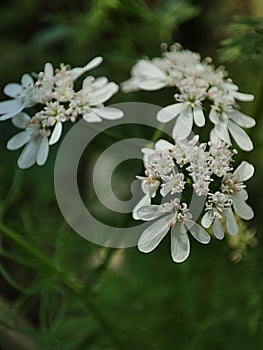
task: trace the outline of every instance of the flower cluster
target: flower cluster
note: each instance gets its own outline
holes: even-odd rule
[[[230,134],[236,143],[242,150],[249,151],[253,149],[253,144],[250,138],[242,128],[252,128],[255,124],[255,120],[239,111],[238,101],[253,101],[253,95],[249,94],[245,94],[238,91],[238,86],[234,84],[230,78],[227,78],[227,72],[221,67],[215,68],[212,63],[212,58],[207,58],[202,61],[199,54],[187,50],[183,50],[179,44],[174,44],[168,52],[166,47],[161,58],[153,58],[152,60],[142,59],[131,69],[131,78],[122,84],[122,88],[124,92],[135,91],[140,89],[152,91],[165,87],[174,87],[174,98],[176,102],[164,108],[158,113],[157,118],[160,122],[166,123],[176,118],[172,133],[175,139],[186,139],[190,134],[194,123],[198,127],[204,127],[207,118],[214,124],[213,129],[211,131],[211,138],[218,138],[224,141],[228,144],[231,144]]]
[[[154,150],[146,148],[142,149],[144,155],[145,177],[137,177],[141,180],[143,190],[145,194],[133,210],[134,219],[149,220],[158,219],[145,230],[141,236],[138,243],[139,250],[143,252],[149,252],[153,250],[171,228],[171,252],[174,262],[182,262],[188,257],[190,250],[190,245],[187,233],[189,231],[195,239],[204,244],[210,242],[210,236],[206,231],[211,225],[216,238],[223,239],[225,230],[223,223],[225,223],[226,229],[230,235],[238,235],[238,226],[233,211],[242,218],[248,220],[253,217],[253,212],[246,202],[248,195],[245,189],[244,181],[248,180],[253,175],[254,169],[252,165],[244,161],[233,171],[233,157],[237,152],[223,141],[219,140],[198,144],[198,136],[194,136],[190,141],[176,141],[174,145],[163,139],[156,142]],[[204,196],[205,200],[201,222],[201,226],[192,220],[193,216],[189,209],[189,195],[193,190],[196,196]]]
[[[124,92],[136,91],[141,89],[151,91],[171,86],[174,90],[174,103],[161,109],[156,116],[159,122],[167,123],[175,119],[172,134],[174,145],[163,139],[156,142],[155,149],[141,149],[144,154],[145,177],[138,176],[144,194],[133,210],[133,219],[146,221],[156,219],[142,234],[138,242],[138,249],[143,252],[149,252],[153,250],[167,233],[171,230],[171,254],[174,262],[182,262],[188,257],[190,250],[188,231],[201,243],[207,244],[212,234],[218,239],[223,239],[226,230],[231,236],[236,236],[239,231],[238,218],[249,220],[254,216],[253,211],[246,201],[248,197],[244,182],[252,177],[255,168],[245,160],[234,170],[234,162],[233,157],[238,151],[232,148],[231,136],[242,151],[249,151],[253,150],[253,143],[243,128],[252,128],[255,124],[254,119],[241,112],[237,101],[253,101],[253,95],[239,92],[237,87],[228,76],[223,67],[216,68],[212,63],[212,58],[202,60],[199,54],[184,49],[178,44],[173,44],[169,51],[165,44],[162,57],[139,60],[131,70],[131,78],[121,84]],[[198,144],[199,136],[190,137],[194,123],[199,128],[204,127],[209,119],[211,123],[210,141]],[[203,215],[198,225],[198,217],[194,217],[193,198],[203,198],[203,204],[198,210]]]
[[[35,163],[42,165],[46,162],[49,151],[49,145],[55,144],[61,136],[63,123],[68,121],[73,122],[82,117],[86,122],[100,122],[103,118],[108,119],[117,119],[123,117],[123,112],[117,109],[109,107],[105,107],[104,103],[114,95],[118,90],[118,85],[113,82],[109,82],[106,77],[102,77],[96,78],[90,75],[84,79],[80,90],[75,91],[74,86],[75,82],[80,76],[99,65],[102,61],[102,57],[96,57],[83,67],[72,67],[62,64],[55,71],[51,63],[46,63],[43,71],[37,74],[24,74],[21,80],[21,84],[15,83],[10,83],[5,86],[4,93],[13,99],[0,102],[0,121],[11,119],[14,125],[23,130],[14,136],[8,141],[7,146],[8,150],[15,150],[25,146],[18,160],[18,166],[21,168],[27,168],[31,166]]]

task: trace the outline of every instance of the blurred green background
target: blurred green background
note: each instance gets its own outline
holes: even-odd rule
[[[252,162],[256,168],[255,177],[248,182],[249,201],[256,213],[255,218],[243,227],[240,242],[213,240],[207,248],[193,241],[191,257],[183,264],[174,264],[170,257],[168,235],[153,253],[146,255],[138,252],[136,248],[124,249],[109,249],[97,246],[83,239],[68,226],[58,208],[53,187],[53,169],[58,146],[53,146],[47,165],[23,171],[16,167],[19,152],[6,151],[6,142],[16,131],[9,121],[0,123],[0,259],[0,349],[84,350],[119,349],[168,350],[173,349],[194,350],[263,349],[263,277],[262,222],[263,130],[263,4],[261,0],[188,0],[95,0],[91,1],[41,0],[2,0],[0,10],[0,91],[9,82],[18,82],[24,72],[39,72],[47,60],[57,66],[62,62],[81,67],[96,55],[103,55],[104,63],[94,71],[95,76],[104,75],[118,83],[128,78],[131,66],[142,56],[160,56],[160,43],[180,42],[185,48],[213,57],[216,64],[224,64],[241,91],[255,94],[254,102],[242,105],[243,111],[257,119],[257,126],[248,132],[256,145],[252,153],[240,153],[239,158]],[[142,101],[164,106],[172,102],[172,92],[166,89],[158,92],[119,93],[109,102]],[[91,158],[103,151],[112,141],[104,136],[96,140],[90,154]],[[142,169],[134,170],[134,163],[129,163],[123,171],[127,189],[129,181]],[[117,129],[121,136],[125,137],[144,132],[139,127]],[[257,244],[252,237],[255,231]],[[1,100],[6,98],[1,91]]]

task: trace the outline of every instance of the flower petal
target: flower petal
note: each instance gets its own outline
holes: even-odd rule
[[[23,87],[28,87],[32,86],[33,88],[34,84],[34,81],[32,77],[30,76],[32,75],[30,75],[26,73],[26,74],[23,75],[21,79],[21,83]]]
[[[199,225],[193,221],[191,220],[187,220],[186,223],[186,225],[188,229],[194,238],[199,242],[205,244],[209,243],[211,238],[209,234]]]
[[[6,95],[10,97],[14,98],[21,94],[22,90],[22,86],[20,84],[14,83],[11,83],[7,84],[4,88],[4,90],[3,90]]]
[[[173,148],[174,146],[173,144],[163,139],[158,140],[155,144],[155,149],[158,150],[168,150]]]
[[[17,127],[18,128],[23,129],[27,128],[26,127],[27,122],[31,119],[26,113],[22,112],[20,112],[20,113],[13,117],[12,120],[13,125]]]
[[[23,146],[30,140],[31,136],[31,131],[25,130],[27,131],[23,131],[13,136],[7,143],[7,149],[10,150],[16,150]]]
[[[254,166],[246,161],[242,161],[242,162],[235,171],[234,174],[237,174],[239,177],[239,181],[241,182],[246,181],[252,177],[254,173]]]
[[[217,134],[220,138],[220,139],[224,141],[228,144],[232,144],[231,143],[229,135],[227,123],[222,121],[219,121],[215,126],[214,130],[215,130]]]
[[[209,114],[209,118],[212,123],[217,124],[219,122],[219,118],[217,113],[215,109],[215,108],[212,107]]]
[[[213,221],[213,219],[208,211],[206,211],[206,212],[202,218],[201,223],[203,227],[208,228],[210,227]]]
[[[165,79],[166,77],[166,76],[162,70],[158,68],[155,64],[148,60],[142,59],[135,65],[133,72],[138,74],[139,73],[149,79],[150,78],[155,79],[153,78]]]
[[[96,109],[96,114],[100,116],[102,118],[112,120],[118,119],[122,118],[124,114],[122,110],[116,108],[108,107],[104,107],[102,108]]]
[[[226,218],[226,223],[227,231],[233,236],[238,234],[239,229],[235,218],[234,217],[233,213],[231,208],[225,208],[223,212]]]
[[[13,100],[4,101],[0,102],[0,114],[4,114],[0,117],[0,121],[5,120],[6,120],[13,117],[22,111],[23,107],[23,104],[18,100],[13,99]]]
[[[35,137],[28,142],[22,152],[18,160],[18,165],[21,169],[25,169],[30,167],[34,164],[36,160],[37,154],[42,137],[43,136],[39,135]]]
[[[167,106],[159,111],[157,114],[157,120],[160,122],[166,123],[170,121],[176,117],[186,108],[187,104],[185,103],[177,103],[175,104],[174,104]]]
[[[83,67],[76,67],[71,70],[72,78],[74,80],[78,79],[81,75],[90,70],[93,69],[99,65],[103,60],[103,58],[99,56],[100,57],[96,57],[93,59],[87,64]]]
[[[236,214],[245,220],[250,220],[254,217],[254,213],[252,209],[246,202],[246,201],[248,198],[248,196],[246,190],[245,191],[244,189],[239,192],[237,192],[232,196],[233,202],[233,207]]]
[[[249,128],[254,127],[256,123],[255,119],[252,118],[237,110],[233,110],[233,111],[230,115],[231,119],[240,126],[245,128]]]
[[[91,61],[82,68],[85,69],[85,73],[87,71],[95,68],[101,64],[103,60],[103,57],[99,56],[94,58]]]
[[[83,114],[83,119],[87,122],[93,123],[94,122],[101,122],[102,120],[95,112],[91,112],[89,113],[88,113],[84,115]]]
[[[234,139],[240,148],[245,151],[249,151],[253,150],[253,144],[250,138],[243,129],[242,129],[236,124],[230,120],[229,119],[228,127],[231,134]]]
[[[54,144],[58,141],[61,136],[62,132],[62,122],[58,121],[57,121],[54,128],[49,141],[49,145],[53,145]]]
[[[47,62],[44,67],[44,72],[46,77],[51,78],[53,77],[54,73],[54,69],[52,64],[48,62]]]
[[[188,257],[190,253],[190,243],[189,238],[187,234],[184,229],[182,224],[178,222],[177,221],[173,227],[172,226],[171,233],[171,254],[173,261],[179,263],[185,261]]]
[[[90,92],[88,97],[90,105],[94,106],[103,103],[113,96],[118,90],[118,85],[113,82],[111,82],[97,90]]]
[[[233,95],[235,99],[240,100],[238,101],[250,102],[254,100],[254,96],[251,94],[242,93],[237,91],[233,91],[235,92],[232,92],[232,96]]]
[[[166,86],[167,84],[166,82],[157,78],[156,79],[152,79],[139,82],[138,86],[139,86],[140,89],[148,91],[152,91],[160,89]]]
[[[201,107],[197,107],[193,109],[193,113],[194,119],[195,124],[199,127],[203,127],[205,124],[205,118],[203,110]]]
[[[132,215],[133,219],[136,220],[140,220],[140,219],[137,213],[137,210],[142,207],[148,205],[150,205],[151,201],[151,199],[149,195],[147,193],[136,205],[133,210]]]
[[[139,218],[140,219],[146,221],[152,220],[163,215],[163,214],[159,209],[159,205],[147,205],[140,207],[137,211],[137,215]]]
[[[171,216],[169,215],[158,220],[145,229],[145,230],[139,239],[138,244],[138,249],[143,252],[146,253],[150,252],[156,248],[167,233],[168,232],[170,228],[169,224]]]
[[[180,114],[175,123],[172,133],[174,139],[183,140],[187,138],[191,132],[192,131],[193,121],[193,116],[192,111],[187,111],[185,110]]]
[[[213,224],[213,230],[214,234],[217,239],[221,240],[224,238],[225,232],[224,234],[224,229],[222,223],[222,221],[216,218],[215,217]]]
[[[43,165],[46,161],[48,156],[49,150],[49,145],[48,138],[45,136],[43,136],[41,141],[39,147],[37,154],[36,162],[39,166]]]

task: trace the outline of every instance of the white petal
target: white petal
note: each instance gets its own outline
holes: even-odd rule
[[[24,74],[21,79],[22,86],[27,87],[32,86],[34,85],[34,81],[32,77],[28,74]]]
[[[141,74],[142,75],[148,78],[154,78],[165,79],[166,77],[166,76],[163,71],[150,61],[148,60],[141,60],[134,66],[134,70],[131,72],[136,72],[134,73],[140,72]]]
[[[234,110],[230,115],[232,120],[240,126],[245,128],[249,128],[254,127],[256,123],[255,119],[252,118],[237,110]]]
[[[22,90],[22,86],[20,84],[14,83],[10,83],[5,86],[3,92],[4,90],[4,92],[7,96],[15,98],[16,96],[21,94]]]
[[[90,70],[98,66],[103,60],[103,58],[101,57],[95,57],[95,58],[91,60],[88,64],[83,67],[76,67],[71,70],[72,79],[74,80],[78,79],[81,75]]]
[[[217,113],[215,109],[216,108],[211,108],[209,115],[209,118],[212,123],[217,124],[219,122],[219,118]]]
[[[228,144],[232,144],[231,143],[228,130],[227,123],[222,121],[219,121],[215,126],[215,130],[220,139],[224,141]]]
[[[92,88],[94,89],[98,89],[102,87],[108,83],[108,79],[106,77],[102,76],[98,78],[92,83]]]
[[[31,119],[26,113],[22,112],[20,112],[20,113],[13,117],[12,120],[13,125],[17,127],[18,128],[25,129],[26,127],[27,122]]]
[[[242,129],[236,124],[230,120],[229,121],[228,127],[232,136],[240,148],[245,151],[249,151],[253,150],[253,144],[250,138],[243,129]]]
[[[28,131],[28,130],[19,133],[13,136],[7,143],[7,149],[10,150],[16,150],[23,146],[30,140],[31,136],[31,131]]]
[[[54,144],[58,141],[61,136],[62,132],[62,122],[58,122],[60,121],[56,122],[55,126],[52,133],[49,141],[49,145],[53,145]]]
[[[46,76],[50,78],[53,77],[54,73],[54,69],[52,64],[48,62],[47,62],[44,67],[44,71],[45,75]]]
[[[139,239],[138,244],[138,249],[143,252],[146,253],[150,252],[155,249],[170,229],[169,223],[170,221],[170,215],[168,215],[158,220],[152,224],[148,227],[146,229],[143,233]]]
[[[134,91],[138,91],[139,89],[139,87],[138,86],[141,81],[139,78],[133,77],[127,80],[122,83],[121,84],[121,90],[125,93],[131,92]]]
[[[40,144],[37,154],[37,156],[36,161],[39,166],[43,165],[46,161],[48,156],[49,151],[49,147],[48,138],[45,136],[43,136],[41,141]]]
[[[234,217],[233,213],[231,208],[226,208],[225,210],[224,208],[223,214],[225,215],[226,219],[226,227],[228,232],[232,235],[237,235],[239,230],[238,227],[236,220]]]
[[[134,208],[132,214],[133,219],[136,220],[140,220],[140,219],[137,214],[137,210],[143,206],[150,205],[151,201],[151,199],[149,195],[148,194],[144,196],[137,204]]]
[[[173,261],[179,263],[185,261],[188,257],[190,253],[190,243],[189,238],[187,234],[183,228],[181,223],[176,222],[171,231],[171,254]]]
[[[213,230],[214,234],[217,239],[222,240],[224,237],[224,231],[222,223],[219,219],[215,218],[213,224]]]
[[[197,107],[193,109],[194,120],[195,124],[199,127],[203,127],[205,124],[205,119],[204,115],[203,110],[201,107]]]
[[[246,201],[248,197],[247,192],[244,190],[239,191],[241,192],[237,192],[232,196],[233,202],[233,207],[236,214],[242,218],[246,220],[250,220],[253,218],[254,214],[253,210],[252,209],[246,202]]]
[[[95,112],[92,112],[88,113],[84,115],[83,114],[83,119],[87,122],[92,122],[90,123],[97,122],[101,122],[102,120]]]
[[[211,238],[209,234],[199,225],[191,220],[187,220],[186,223],[186,225],[188,229],[194,238],[199,242],[205,244],[209,243]]]
[[[206,211],[206,212],[202,218],[201,223],[203,227],[208,228],[210,227],[213,221],[213,219],[208,211]]]
[[[18,160],[18,165],[21,169],[25,169],[30,167],[34,164],[36,160],[37,154],[41,140],[42,140],[42,136],[38,135],[29,141],[23,150]]]
[[[16,100],[10,100],[6,101],[0,102],[0,114],[4,114],[0,117],[0,121],[5,120],[6,120],[13,117],[22,111],[23,107],[22,103],[20,101]]]
[[[166,82],[157,78],[156,79],[152,79],[143,81],[141,81],[138,85],[140,89],[148,91],[152,91],[160,89],[166,86],[167,84]]]
[[[175,104],[174,104],[167,106],[159,111],[157,114],[157,120],[160,122],[166,123],[170,121],[176,117],[186,108],[187,104],[185,103],[177,103]]]
[[[159,205],[148,205],[140,207],[137,211],[137,215],[139,219],[146,221],[152,220],[163,215],[163,214],[159,209]]]
[[[99,56],[94,58],[91,61],[82,68],[85,69],[85,71],[87,71],[95,68],[101,64],[103,60],[103,57]]]
[[[96,109],[96,114],[97,114],[102,118],[112,120],[118,119],[122,118],[124,114],[122,110],[116,108],[108,107],[102,107],[104,108]]]
[[[241,182],[246,181],[252,177],[254,173],[254,166],[246,161],[242,161],[242,162],[235,171],[234,174],[237,174],[239,177],[239,181]]]
[[[233,96],[238,100],[246,102],[249,102],[254,100],[254,96],[252,94],[248,94],[235,91],[235,92],[232,93]]]
[[[158,150],[166,150],[171,149],[175,146],[173,144],[163,139],[158,140],[155,144],[155,149]]]
[[[113,96],[112,95],[116,93],[118,90],[118,85],[112,82],[109,83],[103,87],[95,91],[90,92],[89,95],[89,99],[90,105],[94,106],[103,103]]]
[[[191,132],[192,131],[193,121],[193,116],[192,111],[187,111],[185,110],[180,114],[175,123],[172,133],[174,139],[183,140],[187,138]]]

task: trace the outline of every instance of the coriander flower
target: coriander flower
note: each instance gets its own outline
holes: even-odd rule
[[[102,61],[102,57],[96,57],[83,67],[78,67],[72,68],[67,65],[62,64],[55,71],[51,63],[45,63],[43,72],[30,76],[28,73],[22,76],[21,84],[7,84],[3,91],[13,100],[0,102],[0,121],[11,118],[14,125],[25,130],[9,139],[7,146],[9,150],[14,150],[25,146],[18,161],[19,168],[27,168],[34,164],[43,165],[47,159],[49,146],[58,142],[62,134],[64,122],[75,122],[81,118],[90,123],[103,121],[101,119],[107,119],[111,120],[123,117],[123,111],[103,105],[118,91],[118,85],[113,82],[109,82],[106,77],[102,77],[96,78],[90,75],[84,79],[80,90],[75,91],[75,81],[83,74],[98,66]],[[34,114],[30,116],[30,107],[35,107]]]
[[[234,210],[236,214],[245,220],[249,220],[253,218],[254,214],[252,208],[245,202],[248,198],[248,194],[245,189],[246,185],[245,186],[243,182],[248,180],[252,177],[254,173],[254,169],[253,165],[245,161],[243,161],[234,172],[234,174],[228,173],[224,176],[222,183],[222,191],[227,194],[232,201]]]
[[[141,89],[150,91],[159,89],[169,85],[170,80],[169,77],[163,68],[159,63],[160,61],[156,60],[150,61],[151,60],[142,59],[132,68],[131,73],[132,77],[128,80],[122,84],[122,90],[125,92],[136,91]]]
[[[144,253],[148,253],[155,249],[171,228],[171,254],[173,261],[179,263],[185,261],[188,257],[190,253],[190,241],[187,232],[189,231],[195,239],[201,243],[206,244],[210,242],[210,235],[199,225],[191,220],[192,216],[189,211],[186,204],[181,202],[177,199],[170,201],[160,205],[147,205],[140,208],[137,212],[139,219],[146,221],[150,221],[154,219],[159,219],[146,228],[140,237],[138,243],[138,249]]]
[[[48,137],[50,134],[49,130],[40,128],[40,124],[36,122],[36,119],[33,124],[31,119],[26,113],[21,113],[12,118],[12,120],[15,126],[25,130],[13,136],[8,142],[7,145],[7,149],[12,150],[16,150],[24,146],[25,146],[21,154],[18,159],[18,165],[21,169],[25,169],[30,167],[34,164],[43,165],[46,161],[48,156],[49,150],[49,144]]]
[[[231,207],[232,205],[232,201],[229,196],[217,191],[217,192],[209,194],[206,204],[206,211],[202,219],[201,223],[203,227],[208,228],[213,224],[213,231],[216,238],[220,240],[224,238],[224,230],[222,220],[225,216],[227,231],[233,236],[238,234],[238,226],[233,214]]]
[[[139,251],[150,252],[155,248],[171,228],[172,240],[172,252],[173,260],[177,262],[185,260],[189,253],[189,240],[186,231],[190,231],[193,236],[203,243],[208,241],[209,234],[197,224],[193,224],[192,216],[188,209],[190,205],[186,200],[192,197],[193,192],[198,196],[203,197],[206,205],[203,209],[201,224],[206,230],[212,225],[215,238],[223,239],[225,232],[223,224],[225,222],[228,233],[233,236],[238,234],[238,225],[234,215],[234,212],[242,218],[249,219],[253,216],[253,210],[246,204],[247,194],[242,183],[253,175],[254,167],[245,161],[233,172],[233,157],[238,151],[231,149],[229,144],[219,139],[212,140],[207,143],[198,143],[199,136],[195,135],[190,141],[176,139],[174,144],[162,139],[156,142],[154,149],[142,148],[146,177],[138,177],[142,182],[143,197],[133,210],[133,219],[148,221],[148,220],[159,219],[144,231],[138,242]]]
[[[253,95],[243,93],[238,91],[238,86],[233,83],[231,79],[227,78],[227,72],[221,67],[215,68],[212,64],[212,59],[208,57],[202,61],[200,55],[187,50],[183,50],[180,44],[175,44],[171,46],[170,51],[166,49],[160,58],[155,58],[151,60],[140,60],[132,69],[132,78],[122,84],[122,88],[124,92],[143,90],[157,90],[164,87],[172,87],[174,90],[173,95],[175,102],[165,107],[158,112],[157,116],[157,120],[163,123],[168,123],[173,120],[175,120],[172,132],[173,137],[178,140],[185,140],[190,134],[194,124],[198,127],[203,127],[208,119],[215,125],[211,134],[211,138],[217,138],[231,145],[230,135],[242,150],[249,151],[253,150],[253,144],[249,137],[242,128],[252,128],[255,124],[254,119],[240,112],[237,101],[244,101],[248,102],[253,100]]]

